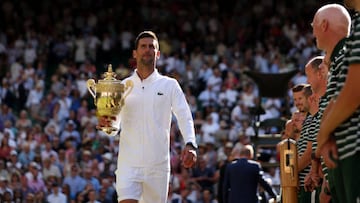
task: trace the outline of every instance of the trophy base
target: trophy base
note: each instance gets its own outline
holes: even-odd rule
[[[109,136],[114,136],[116,135],[111,133],[118,131],[118,129],[114,127],[100,127],[99,129],[105,133]]]

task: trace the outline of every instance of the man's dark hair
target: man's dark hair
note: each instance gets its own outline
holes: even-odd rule
[[[138,43],[140,39],[145,38],[150,38],[155,39],[158,43],[158,39],[155,33],[151,31],[145,31],[141,32],[136,38],[135,43],[135,49],[139,48],[138,47]],[[157,42],[157,47],[154,48],[160,49],[159,48],[159,46]]]
[[[310,60],[310,64],[313,70],[318,71],[319,69],[319,67],[322,62],[324,58],[324,56],[317,56],[315,57]]]
[[[292,88],[292,92],[295,93],[295,92],[299,92],[303,91],[305,97],[308,98],[311,94],[312,96],[312,90],[310,85],[308,84],[299,84],[297,85]]]
[[[292,88],[292,91],[293,93],[302,91],[307,84],[299,84],[295,86]]]
[[[304,87],[304,94],[306,98],[307,98],[312,95],[313,91],[312,93],[312,89],[310,85],[308,85]]]

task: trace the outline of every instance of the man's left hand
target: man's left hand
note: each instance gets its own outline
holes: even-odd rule
[[[329,140],[328,140],[324,145],[320,152],[322,156],[326,166],[331,169],[336,167],[337,165],[338,155],[338,151],[336,143],[334,139],[333,138]]]
[[[194,166],[197,160],[197,155],[196,151],[189,146],[186,146],[184,150],[182,151],[181,158],[182,163],[185,168],[190,168]]]

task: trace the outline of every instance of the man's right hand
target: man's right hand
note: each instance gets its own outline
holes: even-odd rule
[[[105,116],[100,116],[102,117],[98,117],[98,125],[96,127],[97,129],[101,129],[103,127],[111,127],[114,120],[115,122],[116,118],[117,117]]]

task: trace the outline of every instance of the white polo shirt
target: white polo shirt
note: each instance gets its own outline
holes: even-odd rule
[[[180,86],[176,80],[166,76],[160,75],[156,69],[149,77],[142,81],[136,73],[136,69],[133,75],[123,81],[124,84],[128,79],[132,81],[134,85],[133,89],[126,98],[120,114],[121,121],[120,126],[121,131],[120,136],[120,144],[118,158],[118,165],[123,164],[135,167],[144,167],[165,166],[170,169],[169,155],[170,135],[170,127],[173,113],[174,114],[185,143],[190,142],[196,144],[193,120],[190,109],[183,92]]]

